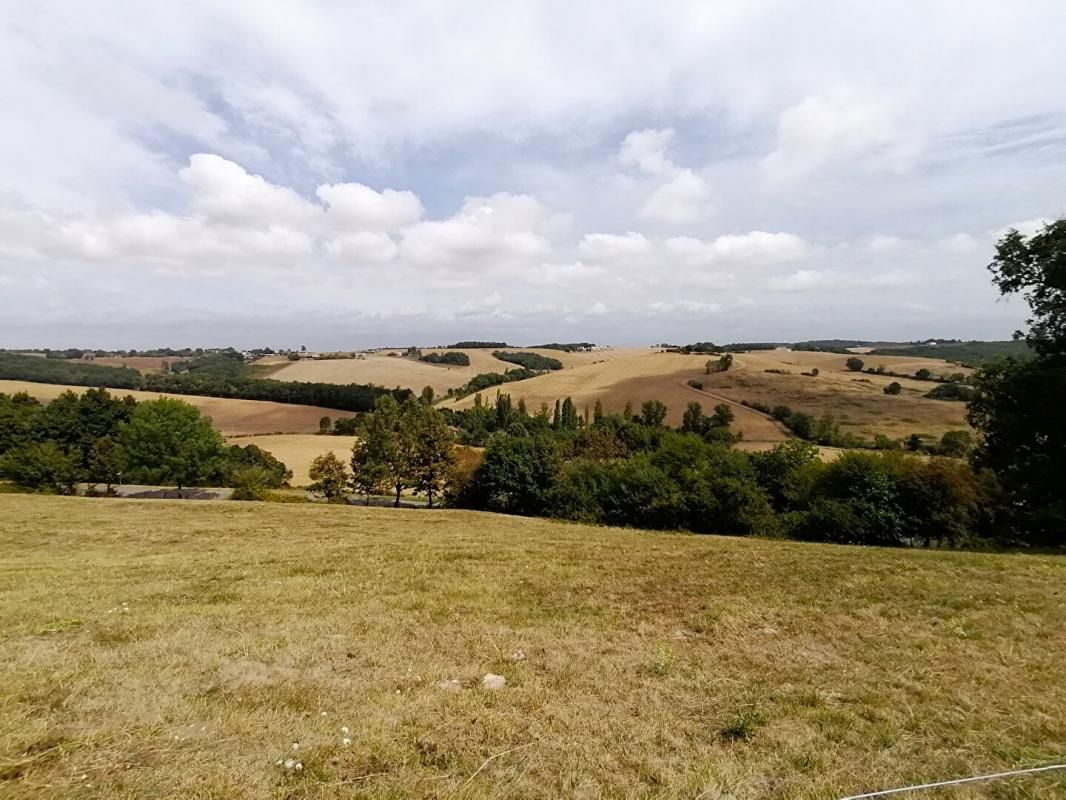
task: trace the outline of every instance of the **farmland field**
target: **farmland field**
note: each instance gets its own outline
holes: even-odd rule
[[[135,501],[0,495],[0,612],[5,620],[0,691],[0,796],[23,798],[189,797],[206,798],[590,797],[823,798],[1048,762],[1066,750],[1066,688],[1061,671],[1066,645],[1060,598],[1066,563],[1053,557],[888,550],[625,531],[474,513],[224,502]],[[953,799],[1065,797],[1066,779],[1060,774],[963,787],[941,796]],[[487,672],[505,676],[507,687],[488,692],[479,685]]]
[[[620,412],[629,401],[637,412],[644,400],[660,400],[668,406],[667,425],[679,425],[687,402],[699,401],[706,410],[721,402],[731,403],[736,417],[733,428],[751,442],[771,442],[786,439],[788,434],[766,416],[739,405],[744,400],[783,405],[818,416],[829,413],[839,422],[842,429],[870,438],[879,433],[897,437],[917,432],[938,435],[948,430],[966,428],[964,404],[923,398],[936,383],[851,372],[844,365],[847,355],[779,350],[735,354],[733,368],[721,374],[703,375],[707,356],[642,351],[638,354],[628,353],[603,362],[549,374],[500,387],[516,401],[523,397],[532,413],[543,403],[553,404],[556,398],[571,396],[580,412],[600,399],[607,412]],[[970,372],[935,359],[881,356],[868,358],[868,366],[884,365],[887,370],[910,373],[925,367],[935,374]],[[885,396],[882,388],[895,379],[904,387],[900,396]],[[468,397],[453,402],[458,409],[471,406],[475,398]],[[690,378],[703,383],[702,392],[687,385]],[[818,367],[818,377],[805,377],[801,373]],[[766,373],[767,369],[783,370],[789,374]],[[493,396],[496,389],[489,389],[484,395]]]
[[[295,362],[282,361],[276,357],[255,363],[275,366],[269,377],[277,380],[343,383],[370,383],[391,388],[395,387],[408,388],[417,392],[429,384],[439,396],[462,385],[479,373],[500,372],[515,369],[517,365],[494,358],[490,349],[458,349],[424,350],[424,352],[463,352],[469,356],[471,364],[466,367],[435,365],[389,354],[401,351],[384,351],[365,354],[363,358],[322,359],[308,359]],[[625,348],[587,353],[567,353],[544,348],[499,348],[509,352],[532,352],[554,358],[563,363],[565,369],[625,357],[637,352],[646,353],[648,348]]]
[[[211,418],[215,428],[225,435],[241,435],[271,433],[305,433],[318,430],[319,419],[323,416],[344,416],[345,412],[311,406],[238,399],[166,394],[133,390],[111,389],[113,395],[121,397],[129,395],[138,400],[147,400],[163,397],[171,397],[189,403]],[[49,401],[66,391],[84,392],[87,387],[5,380],[0,380],[0,393],[26,392],[44,402]]]

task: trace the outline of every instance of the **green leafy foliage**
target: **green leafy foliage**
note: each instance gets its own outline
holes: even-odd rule
[[[529,370],[546,371],[559,370],[563,368],[562,362],[557,359],[530,352],[520,352],[494,351],[492,355],[499,360],[516,364]]]

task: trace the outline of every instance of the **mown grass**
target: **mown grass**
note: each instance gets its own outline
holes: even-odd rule
[[[830,798],[865,790],[1042,763],[1066,753],[1066,634],[1062,611],[1066,562],[1047,557],[880,550],[612,530],[472,513],[249,503],[101,500],[0,495],[0,797],[199,798],[605,797]],[[968,786],[934,796],[952,799],[1066,797],[1066,775]],[[508,687],[488,693],[479,684],[488,671],[506,676]],[[437,686],[450,678],[462,682],[458,692]]]

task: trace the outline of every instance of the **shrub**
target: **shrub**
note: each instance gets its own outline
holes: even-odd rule
[[[848,370],[853,371],[861,371],[864,366],[863,360],[856,357],[851,357],[846,360],[845,365]]]
[[[888,395],[899,395],[902,390],[902,386],[899,382],[893,381],[883,388],[884,393]]]
[[[974,388],[960,383],[941,383],[925,394],[926,398],[953,401],[968,402],[974,398],[976,393]]]

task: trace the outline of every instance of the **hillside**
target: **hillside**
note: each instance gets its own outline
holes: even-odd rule
[[[757,401],[771,406],[781,404],[818,416],[829,413],[840,423],[842,429],[870,439],[878,433],[898,437],[917,432],[938,436],[948,430],[966,428],[964,404],[939,401],[923,397],[936,383],[855,373],[844,367],[848,356],[829,353],[771,350],[735,354],[733,369],[714,375],[704,375],[707,356],[642,351],[626,352],[610,360],[566,370],[507,385],[501,389],[515,400],[524,399],[531,413],[543,403],[553,404],[556,398],[571,396],[580,412],[601,400],[606,412],[620,412],[629,401],[637,411],[644,400],[660,400],[668,406],[667,425],[679,425],[687,402],[699,401],[706,410],[721,402],[731,403],[736,417],[733,427],[749,442],[770,442],[785,439],[788,434],[765,416],[740,405],[741,401]],[[865,356],[868,367],[883,365],[889,370],[910,374],[923,367],[938,375],[967,371],[937,359],[884,356]],[[886,397],[882,388],[897,379],[904,387],[900,396]],[[452,403],[457,408],[471,407],[475,398],[467,397]],[[688,385],[690,379],[704,384],[702,392]],[[802,376],[814,368],[820,369],[817,377]]]
[[[491,349],[465,349],[447,348],[423,352],[463,352],[470,358],[470,365],[465,367],[436,365],[397,356],[401,351],[382,351],[364,354],[362,358],[325,359],[321,360],[309,359],[292,362],[275,357],[255,362],[260,365],[274,367],[268,376],[275,380],[344,383],[370,383],[381,386],[407,388],[419,393],[424,386],[432,386],[438,395],[444,395],[450,389],[459,387],[479,373],[502,372],[512,369],[517,365],[494,358]],[[507,352],[532,352],[561,361],[566,369],[628,356],[635,352],[646,353],[648,348],[625,348],[587,353],[583,352],[573,353],[549,349],[508,347],[501,349]]]
[[[193,405],[206,415],[211,417],[215,428],[225,435],[238,435],[280,433],[306,433],[317,431],[319,419],[323,416],[346,416],[346,413],[320,407],[263,401],[183,395],[174,395],[123,389],[110,389],[111,394],[118,396],[132,396],[139,401],[171,396]],[[49,401],[66,391],[84,392],[87,387],[17,381],[0,380],[0,393],[26,392],[42,401]]]
[[[0,760],[4,794],[13,797],[445,797],[610,797],[822,798],[1045,761],[1066,747],[1066,686],[1060,676],[1066,645],[1058,589],[1066,578],[1066,562],[1054,558],[867,549],[622,531],[461,512],[403,512],[345,507],[103,500],[0,495],[0,613],[6,621],[0,706]],[[1066,780],[1060,776],[975,788],[950,795],[959,798],[1064,796]],[[507,688],[491,693],[478,687],[489,671],[506,677]],[[299,759],[299,773],[275,762]]]

